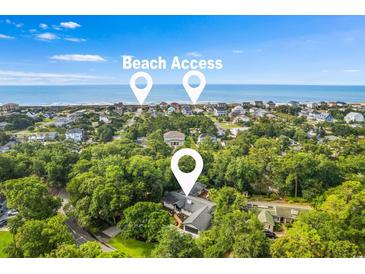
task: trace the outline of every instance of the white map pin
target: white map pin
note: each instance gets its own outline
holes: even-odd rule
[[[202,72],[193,70],[186,73],[183,78],[183,85],[190,98],[194,105],[197,102],[199,97],[204,89],[206,85],[206,80],[205,76]],[[192,87],[189,83],[189,79],[193,76],[194,76],[198,77],[200,81],[199,86],[195,87]]]
[[[171,160],[171,169],[173,173],[185,194],[187,196],[188,196],[196,182],[203,169],[203,160],[200,154],[196,151],[188,148],[183,148],[185,149],[181,149],[174,154]],[[195,161],[195,167],[192,172],[186,173],[181,171],[178,164],[181,157],[190,155]]]
[[[138,72],[134,74],[133,74],[131,78],[130,79],[130,86],[140,105],[142,105],[143,104],[151,89],[153,85],[153,81],[151,76],[148,73],[144,72]],[[145,78],[147,83],[145,87],[143,88],[141,88],[137,87],[136,82],[138,78]]]

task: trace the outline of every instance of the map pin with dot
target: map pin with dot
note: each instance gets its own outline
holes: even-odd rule
[[[138,72],[134,74],[133,74],[131,78],[130,79],[130,86],[140,105],[144,105],[143,104],[149,93],[153,85],[153,81],[151,76],[147,73],[145,72]],[[136,83],[137,79],[140,79],[138,78],[143,78],[145,79],[147,83],[145,87],[143,88],[139,88]]]
[[[188,148],[184,148],[177,151],[173,156],[171,160],[171,169],[174,175],[182,189],[187,197],[195,184],[203,169],[203,160],[200,154],[196,151]],[[179,167],[179,160],[184,156],[191,156],[195,161],[195,166],[194,170],[188,173],[182,172]]]
[[[193,70],[186,73],[183,78],[183,85],[191,100],[193,104],[196,104],[198,100],[199,97],[204,89],[206,85],[206,80],[205,76],[202,72]],[[189,83],[189,79],[194,76],[198,78],[199,78],[200,83],[199,84],[197,87],[192,87]]]

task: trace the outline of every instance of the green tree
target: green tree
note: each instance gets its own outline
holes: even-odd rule
[[[118,224],[122,231],[122,235],[126,238],[130,238],[141,239],[149,241],[156,241],[162,227],[170,224],[170,217],[168,213],[163,209],[162,205],[158,203],[146,202],[139,202],[134,205],[124,210],[122,221]]]
[[[171,226],[165,226],[162,230],[160,235],[158,239],[158,243],[152,254],[153,257],[162,258],[196,258],[201,257],[200,251],[191,235],[179,232],[177,229]]]
[[[317,258],[323,256],[323,245],[319,236],[315,229],[311,228],[307,225],[300,223],[295,222],[292,228],[288,231],[286,235],[275,240],[271,245],[270,249],[272,257],[281,258]]]
[[[243,257],[247,258],[254,257],[264,257],[268,256],[268,241],[263,231],[262,225],[258,220],[254,213],[235,210],[231,212],[220,216],[219,219],[214,218],[213,225],[209,230],[202,232],[201,236],[197,239],[198,246],[204,255],[204,257]]]
[[[103,142],[108,142],[112,141],[114,133],[114,132],[111,126],[107,125],[104,124],[99,127],[97,133],[98,139]]]
[[[49,217],[55,214],[60,205],[60,199],[52,196],[48,192],[47,187],[39,178],[35,177],[25,177],[25,178],[10,180],[3,182],[1,189],[5,195],[7,199],[7,203],[9,208],[14,208],[18,210],[21,217],[27,219],[44,219]]]
[[[60,216],[55,216],[45,220],[30,220],[25,222],[18,230],[14,237],[14,245],[8,248],[8,252],[11,257],[18,257],[33,258],[46,256],[49,253],[56,249],[61,245],[73,243],[73,236],[64,223],[64,219]]]

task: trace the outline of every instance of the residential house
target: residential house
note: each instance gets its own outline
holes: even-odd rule
[[[338,101],[336,103],[337,108],[338,107],[346,107],[348,104],[346,102]]]
[[[231,110],[230,115],[232,117],[234,117],[245,114],[246,113],[245,109],[241,106],[240,105],[236,106]]]
[[[275,224],[282,224],[291,223],[298,217],[300,213],[309,211],[311,208],[310,206],[289,204],[285,204],[273,202],[261,201],[248,201],[247,206],[248,210],[254,210],[258,213],[258,218],[263,224],[268,231],[273,231]]]
[[[169,105],[177,110],[180,109],[180,105],[176,102],[174,102]]]
[[[57,117],[54,123],[54,126],[59,127],[63,127],[73,122],[72,119],[71,119],[67,117],[59,117],[58,119]]]
[[[289,106],[294,107],[298,107],[299,106],[299,102],[297,101],[289,101],[288,104]]]
[[[214,123],[215,126],[217,130],[217,136],[220,137],[224,136],[225,134],[225,130],[218,124],[220,123]]]
[[[251,108],[249,111],[253,117],[265,117],[265,116],[268,112],[267,110],[260,108],[259,108],[253,107],[255,108]]]
[[[7,103],[9,104],[5,104],[1,106],[2,110],[5,112],[9,112],[19,110],[19,105],[14,103]]]
[[[266,107],[266,108],[270,109],[274,109],[276,105],[273,101],[268,101],[268,103],[267,101],[265,105]]]
[[[9,141],[9,142],[2,146],[0,146],[0,153],[4,153],[8,151],[18,143],[15,141]]]
[[[264,105],[263,101],[254,101],[254,106],[258,108],[263,108],[264,106]]]
[[[231,128],[230,131],[232,137],[236,137],[237,136],[239,132],[241,132],[249,130],[249,127],[238,127],[234,128]]]
[[[163,136],[164,138],[164,142],[169,145],[169,146],[175,148],[184,145],[185,138],[185,134],[182,133],[177,131],[168,131],[170,132],[166,132]]]
[[[199,197],[190,195],[186,196],[180,192],[172,191],[164,195],[163,200],[163,205],[170,210],[175,214],[182,217],[182,229],[186,232],[196,235],[201,231],[207,230],[211,225],[215,203]]]
[[[27,111],[26,116],[34,120],[37,118],[37,114],[32,112],[28,112]]]
[[[177,111],[176,110],[174,107],[170,106],[169,108],[168,106],[167,113],[169,114],[171,114]]]
[[[190,107],[188,106],[182,106],[181,109],[181,113],[186,116],[190,116],[194,114],[193,113]]]
[[[123,103],[121,102],[114,104],[114,111],[119,114],[122,115],[123,115],[125,108]]]
[[[364,122],[364,117],[361,113],[355,112],[351,112],[347,114],[344,118],[344,119],[346,122],[347,123],[359,123]]]
[[[227,114],[227,109],[224,107],[215,107],[214,110],[214,116],[218,117],[222,116],[226,116]]]
[[[107,116],[105,115],[100,115],[99,118],[99,122],[105,123],[106,124],[110,124],[111,122]]]
[[[197,143],[200,143],[206,139],[209,138],[211,139],[213,143],[217,142],[217,137],[206,133],[202,134],[201,133],[198,137]]]
[[[39,133],[35,133],[30,135],[28,138],[29,141],[39,141],[43,142],[48,141],[53,141],[58,137],[58,133],[56,132],[41,132]]]
[[[330,113],[326,112],[310,112],[307,117],[307,119],[312,120],[314,120],[318,122],[333,122],[334,120],[333,116]]]
[[[315,102],[308,102],[304,104],[307,105],[305,106],[311,109],[317,108],[318,106],[319,105]]]
[[[246,123],[250,121],[250,118],[244,115],[240,115],[240,116],[235,117],[232,122],[235,124],[242,123],[240,122],[245,123]]]
[[[243,108],[247,109],[251,107],[251,103],[249,102],[243,102],[242,105]]]
[[[193,112],[197,114],[201,114],[204,113],[204,110],[200,108],[194,108]]]
[[[70,129],[66,131],[65,138],[66,136],[66,140],[70,140],[78,142],[81,142],[83,139],[84,132],[83,129],[77,128],[73,128],[75,129]]]

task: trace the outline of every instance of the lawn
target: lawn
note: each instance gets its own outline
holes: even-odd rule
[[[11,236],[10,232],[6,231],[0,231],[0,258],[4,258],[7,257],[3,250],[12,240],[12,236]]]
[[[155,244],[151,243],[147,243],[145,242],[132,239],[125,240],[118,236],[116,237],[111,239],[108,243],[115,248],[119,250],[124,252],[127,256],[134,258],[149,258],[151,257],[151,253],[155,246]]]

